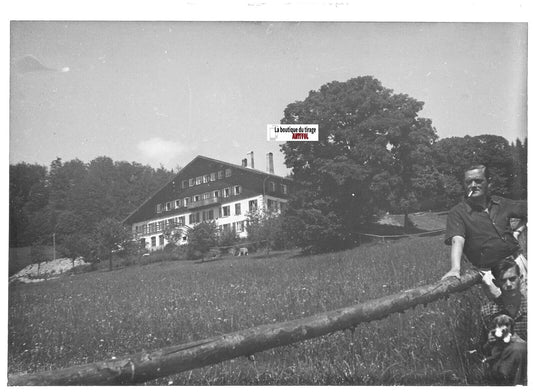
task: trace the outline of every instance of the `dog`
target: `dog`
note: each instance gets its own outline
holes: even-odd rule
[[[511,342],[513,338],[520,339],[517,335],[514,334],[514,320],[506,314],[499,314],[494,317],[491,322],[490,338],[484,346],[484,351],[488,352],[490,350],[491,355],[488,357],[483,359],[483,362],[491,362],[499,359],[505,347]]]

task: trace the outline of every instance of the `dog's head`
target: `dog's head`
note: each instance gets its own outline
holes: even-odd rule
[[[514,320],[509,316],[505,314],[501,314],[494,317],[491,324],[492,328],[490,332],[492,336],[497,340],[495,341],[501,341],[505,343],[509,343],[512,336],[514,332]]]

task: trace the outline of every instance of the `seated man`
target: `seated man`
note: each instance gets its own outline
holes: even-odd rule
[[[527,220],[527,201],[516,201],[497,196],[492,196],[489,191],[491,178],[487,168],[481,164],[467,169],[464,174],[464,197],[462,201],[450,210],[447,220],[445,243],[451,246],[450,258],[451,262],[451,270],[441,278],[460,277],[461,259],[463,255],[478,269],[483,277],[483,287],[489,298],[494,299],[500,295],[500,291],[493,283],[493,277],[489,270],[502,259],[513,259],[520,267],[521,274],[525,282],[527,278],[527,262],[517,239],[519,232],[524,228],[518,228],[514,233],[509,220],[515,218],[523,223]],[[525,293],[525,284],[521,286]]]
[[[521,276],[519,267],[513,260],[504,260],[492,267],[491,271],[494,277],[494,284],[500,289],[502,294],[494,301],[483,305],[481,311],[482,319],[485,330],[484,336],[488,338],[488,347],[496,345],[494,334],[489,332],[493,320],[497,315],[506,314],[514,320],[514,333],[511,338],[501,345],[501,349],[486,353],[492,356],[488,362],[491,377],[498,383],[513,385],[525,385],[527,378],[527,330],[527,298],[521,293]]]

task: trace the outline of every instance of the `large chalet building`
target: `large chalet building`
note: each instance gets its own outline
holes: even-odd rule
[[[246,228],[247,214],[251,211],[264,208],[275,211],[280,211],[285,208],[292,183],[290,179],[274,175],[272,153],[267,155],[267,173],[253,168],[253,154],[251,158],[251,167],[247,167],[247,160],[243,158],[241,166],[198,155],[188,164],[168,183],[147,200],[124,220],[125,224],[131,226],[134,238],[149,251],[163,248],[167,243],[163,233],[170,226],[179,227],[181,234],[180,244],[187,243],[187,230],[200,222],[214,220],[221,231],[234,229],[238,236],[244,239],[247,235]]]

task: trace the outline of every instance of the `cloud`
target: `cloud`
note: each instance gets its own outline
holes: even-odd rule
[[[64,67],[60,69],[51,68],[43,64],[42,62],[32,55],[26,55],[16,61],[15,65],[17,72],[21,73],[40,72],[69,72],[70,68],[68,67]]]
[[[146,161],[153,166],[157,167],[161,164],[170,169],[178,163],[176,159],[180,153],[186,150],[186,146],[180,144],[180,143],[163,139],[159,137],[155,137],[142,141],[137,144],[137,147],[144,159]]]

